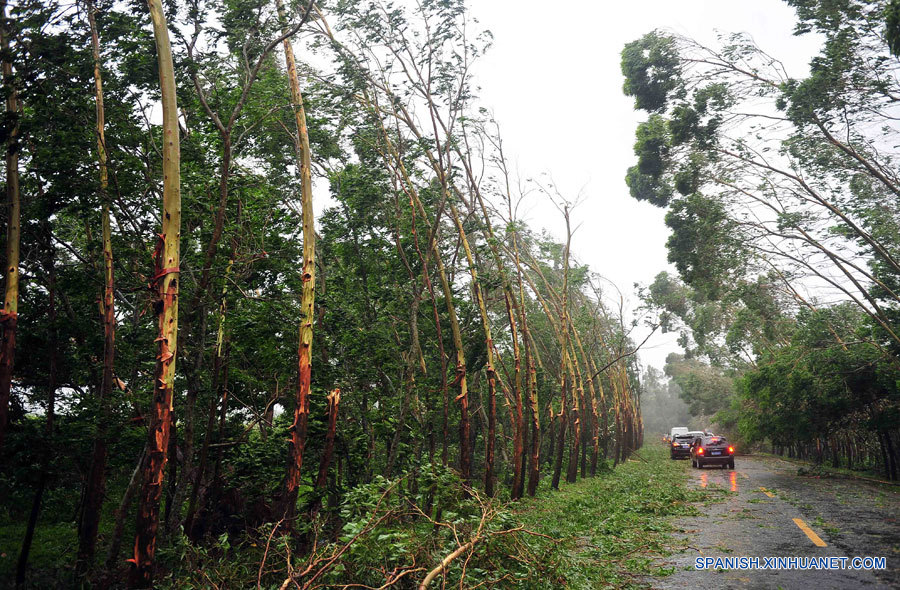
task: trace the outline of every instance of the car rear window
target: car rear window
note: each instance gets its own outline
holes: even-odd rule
[[[716,437],[710,437],[707,441],[708,444],[716,444],[725,443],[726,439],[723,437],[714,436]]]

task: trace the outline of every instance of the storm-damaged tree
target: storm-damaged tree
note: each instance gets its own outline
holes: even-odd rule
[[[148,0],[156,45],[161,95],[163,122],[162,136],[163,150],[163,188],[162,225],[155,251],[155,267],[151,284],[155,295],[154,306],[158,321],[156,367],[154,373],[153,393],[148,418],[148,447],[142,470],[143,479],[139,495],[134,549],[128,582],[130,588],[145,588],[153,586],[153,579],[161,494],[170,436],[178,329],[178,305],[180,270],[181,207],[180,178],[180,144],[173,59],[166,21],[160,0]]]
[[[315,319],[315,235],[311,172],[312,160],[306,117],[296,66],[284,9],[281,0],[276,0],[277,12],[283,28],[283,44],[291,95],[291,104],[296,123],[295,150],[300,177],[301,209],[303,236],[303,249],[301,307],[298,350],[298,378],[293,421],[290,431],[286,474],[283,486],[280,512],[290,527],[295,513],[308,425],[313,333],[313,326]],[[306,8],[301,24],[309,18],[313,5],[311,1]],[[334,402],[334,411],[336,415],[339,393]]]
[[[0,449],[2,447],[8,425],[11,384],[14,365],[19,290],[20,210],[19,174],[19,120],[20,107],[12,65],[11,48],[11,38],[14,33],[13,22],[7,15],[7,1],[1,0],[0,5],[0,51],[4,54],[0,58],[0,71],[6,95],[6,110],[3,131],[6,147],[6,196],[7,218],[6,247],[4,274],[4,298],[3,307],[0,311]]]
[[[830,2],[787,0],[798,12],[797,35],[816,33],[822,41],[819,52],[811,59],[808,76],[791,76],[783,64],[743,35],[726,36],[713,48],[690,39],[654,32],[626,45],[622,53],[625,93],[634,97],[636,107],[650,114],[637,130],[636,163],[625,177],[633,196],[669,210],[665,223],[672,229],[668,255],[693,293],[698,310],[720,300],[731,318],[733,345],[742,330],[753,348],[741,362],[759,376],[763,361],[777,363],[801,350],[790,331],[755,335],[740,327],[742,313],[755,311],[745,295],[774,282],[794,301],[786,325],[802,311],[819,320],[832,340],[826,345],[844,351],[855,362],[872,354],[888,365],[897,365],[900,339],[896,309],[900,302],[900,212],[896,202],[900,191],[894,148],[900,138],[895,122],[898,93],[898,5],[894,0]],[[863,418],[853,422],[877,430],[886,456],[896,437],[896,402],[875,397]],[[846,301],[868,318],[868,329],[856,332],[849,342],[841,325],[827,325],[834,316],[820,300]],[[768,378],[747,377],[748,395],[763,395]],[[694,335],[696,341],[715,333],[702,326]],[[852,371],[863,376],[871,365],[867,359]],[[750,402],[742,408],[749,420],[755,412]],[[869,385],[854,384],[862,397]],[[813,354],[822,341],[800,354]],[[709,313],[697,315],[708,324]]]
[[[183,465],[168,512],[168,531],[175,532],[181,523],[181,509],[194,476],[193,462],[196,404],[201,386],[201,374],[206,353],[209,296],[214,276],[213,267],[225,230],[226,214],[229,206],[232,176],[240,150],[251,143],[247,133],[281,105],[266,105],[270,111],[249,122],[245,120],[244,112],[262,75],[272,69],[272,56],[280,44],[296,34],[305,22],[309,13],[289,27],[282,11],[280,23],[266,17],[267,12],[256,7],[209,4],[210,12],[221,11],[215,16],[232,24],[226,31],[228,54],[223,60],[216,52],[220,47],[216,42],[206,43],[215,49],[211,54],[199,54],[198,45],[219,38],[219,30],[209,30],[211,15],[203,11],[199,2],[193,2],[188,13],[193,28],[189,38],[177,31],[185,50],[193,87],[201,108],[213,125],[221,143],[217,199],[215,203],[212,232],[204,248],[199,280],[190,299],[185,320],[185,332],[195,351],[186,369],[186,392],[184,409],[183,448]],[[233,93],[220,92],[220,86],[235,87]],[[214,69],[222,61],[222,70]],[[201,66],[214,64],[205,69]]]
[[[622,60],[626,94],[635,96],[635,106],[651,114],[638,128],[635,149],[639,162],[629,170],[626,179],[633,197],[670,209],[665,221],[673,232],[668,243],[669,255],[687,284],[713,300],[772,267],[789,281],[805,280],[850,300],[860,307],[897,347],[900,340],[889,308],[900,303],[897,198],[900,182],[884,146],[896,143],[897,133],[890,112],[896,91],[897,60],[890,57],[881,35],[881,20],[876,11],[853,1],[840,10],[843,20],[830,18],[827,7],[803,7],[799,31],[817,30],[826,37],[824,53],[813,61],[809,78],[790,78],[779,62],[741,35],[732,36],[719,48],[707,48],[694,41],[653,32],[625,47]]]
[[[430,282],[427,276],[429,259],[433,258],[442,291],[456,357],[454,385],[458,388],[457,400],[460,408],[459,437],[459,469],[467,482],[472,476],[471,427],[469,416],[469,393],[465,350],[450,278],[451,269],[447,269],[437,238],[443,213],[450,197],[449,171],[444,159],[449,157],[447,145],[437,133],[436,109],[432,102],[428,110],[436,136],[427,139],[404,105],[386,83],[385,71],[368,65],[371,47],[359,36],[351,36],[353,47],[341,42],[321,16],[318,21],[321,33],[327,37],[349,71],[365,80],[368,89],[359,96],[363,107],[373,113],[378,121],[382,145],[382,159],[410,200],[411,215],[421,217],[430,228],[426,252],[417,247],[423,274],[423,281]],[[388,130],[400,124],[406,127],[425,150],[427,164],[436,175],[440,198],[433,214],[429,214],[399,149],[395,145]],[[411,51],[411,47],[405,47],[401,38],[383,37],[396,31],[390,17],[384,22],[382,8],[372,5],[362,12],[356,7],[345,7],[346,12],[341,12],[343,29],[368,28],[370,34],[386,42],[386,50],[399,59],[402,52]],[[431,7],[435,12],[422,18],[436,17],[451,20],[458,14],[454,6]],[[404,83],[414,86],[423,80],[414,74],[408,72]],[[443,43],[445,38],[433,41],[429,39],[426,43]],[[434,151],[427,146],[433,142],[435,146]],[[384,96],[384,106],[378,97]],[[432,292],[432,301],[437,301]],[[384,117],[391,117],[386,123]],[[377,57],[372,63],[378,63]]]
[[[101,204],[101,224],[103,287],[100,300],[100,311],[103,328],[103,360],[101,382],[97,398],[99,410],[94,437],[90,470],[83,494],[78,534],[79,542],[77,568],[80,574],[89,571],[94,560],[95,546],[105,489],[107,454],[107,430],[109,422],[109,406],[113,388],[115,349],[115,327],[114,276],[110,212],[107,153],[105,134],[105,120],[99,39],[95,15],[96,9],[92,1],[88,0],[85,7],[90,28],[96,112],[97,157],[99,169],[99,187]]]

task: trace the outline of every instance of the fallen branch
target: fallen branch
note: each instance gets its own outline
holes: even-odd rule
[[[428,586],[439,574],[443,573],[448,565],[463,553],[474,547],[474,545],[483,538],[479,535],[458,548],[446,556],[439,565],[432,569],[419,585],[419,590],[425,590]]]

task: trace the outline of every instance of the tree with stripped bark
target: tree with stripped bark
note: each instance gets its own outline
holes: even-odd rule
[[[133,588],[151,587],[153,582],[160,504],[165,467],[168,455],[174,395],[176,357],[177,353],[181,223],[180,148],[174,69],[166,19],[161,4],[156,0],[148,0],[156,41],[163,114],[163,184],[162,225],[154,254],[155,264],[151,285],[157,295],[154,305],[158,320],[157,350],[152,399],[148,424],[148,448],[142,469],[143,480],[138,500],[136,535],[128,583]]]

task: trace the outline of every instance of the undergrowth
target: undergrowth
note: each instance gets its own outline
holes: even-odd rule
[[[393,479],[379,478],[348,491],[339,506],[326,506],[314,516],[304,512],[289,536],[272,523],[240,534],[223,533],[196,545],[183,536],[169,539],[158,547],[157,589],[294,588],[390,587],[398,589],[415,588],[433,570],[438,569],[430,588],[620,588],[645,587],[644,577],[666,575],[670,571],[658,565],[659,558],[681,548],[683,543],[670,536],[672,517],[696,514],[695,503],[716,501],[718,490],[699,490],[686,487],[686,463],[670,461],[663,447],[656,446],[641,450],[623,464],[555,491],[548,490],[549,477],[542,481],[536,497],[509,504],[508,498],[488,499],[464,487],[454,472],[440,466],[423,465],[418,471]],[[33,570],[31,581],[59,582],[69,576],[50,567]],[[441,570],[438,564],[462,546],[462,550]]]

